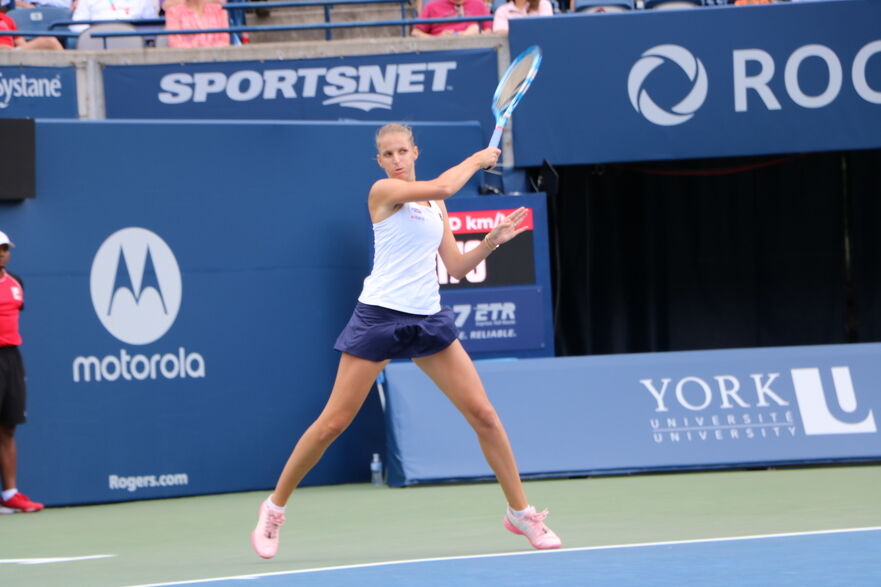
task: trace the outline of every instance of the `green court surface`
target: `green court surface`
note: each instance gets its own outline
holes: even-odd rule
[[[249,541],[259,502],[269,492],[259,492],[49,509],[37,514],[0,515],[0,584],[4,586],[110,586],[139,585],[393,561],[526,551],[531,550],[524,538],[509,534],[501,525],[504,503],[497,484],[483,483],[390,489],[361,484],[298,489],[290,503],[279,556],[266,562],[252,553]],[[532,504],[550,510],[549,525],[563,538],[564,548],[632,544],[881,526],[881,465],[663,474],[527,482],[526,487]]]

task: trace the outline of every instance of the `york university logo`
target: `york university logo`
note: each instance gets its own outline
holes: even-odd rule
[[[103,326],[116,338],[128,344],[143,345],[156,341],[168,331],[174,322],[181,304],[182,292],[181,274],[174,254],[162,238],[147,229],[135,227],[128,227],[111,234],[98,249],[92,264],[90,278],[90,290],[94,309]]]
[[[707,96],[708,84],[706,71],[701,61],[693,56],[687,49],[677,45],[665,44],[648,49],[632,67],[628,77],[628,93],[632,107],[655,125],[672,126],[681,124],[691,119],[696,111],[702,106]],[[646,80],[653,71],[665,63],[671,63],[679,67],[692,83],[691,90],[683,99],[669,110],[665,110],[654,101],[644,87]]]
[[[876,433],[877,429],[873,411],[859,408],[849,368],[845,367],[831,367],[831,374],[833,389],[827,394],[822,382],[820,369],[814,368],[791,369],[792,380],[804,428],[806,435],[848,434],[857,433]]]
[[[799,414],[805,436],[877,433],[877,427],[872,408],[860,404],[848,367],[832,367],[828,371],[815,368],[790,368],[788,381],[785,372],[727,373],[639,379],[639,383],[654,400],[654,412],[649,422],[653,440],[657,444],[713,441],[749,442],[755,439],[777,440],[795,438],[798,431],[797,422]],[[793,408],[793,395],[797,410]]]

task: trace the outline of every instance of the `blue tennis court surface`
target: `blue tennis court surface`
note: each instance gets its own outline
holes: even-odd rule
[[[818,532],[585,548],[566,550],[392,562],[375,564],[190,581],[181,584],[241,585],[243,579],[256,586],[305,586],[316,587],[352,585],[367,586],[406,585],[460,587],[494,585],[598,585],[633,586],[709,585],[718,586],[808,586],[881,587],[881,527]]]

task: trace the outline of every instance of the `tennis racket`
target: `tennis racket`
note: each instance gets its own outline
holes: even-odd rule
[[[496,126],[489,144],[490,147],[498,147],[502,137],[502,133],[510,118],[514,109],[525,94],[536,75],[542,60],[541,50],[537,45],[533,45],[521,53],[509,66],[502,77],[494,93],[492,109],[496,119]]]

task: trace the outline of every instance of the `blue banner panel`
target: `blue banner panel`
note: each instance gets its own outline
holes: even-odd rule
[[[478,370],[509,435],[522,473],[527,476],[555,476],[639,471],[881,459],[881,344],[871,344],[750,349],[494,361],[477,361]],[[474,435],[462,417],[414,364],[392,364],[386,370],[387,426],[390,484],[399,485],[491,476]]]
[[[78,118],[76,72],[74,67],[20,67],[2,66],[0,70],[0,118]]]
[[[490,100],[498,77],[496,52],[492,48],[388,55],[351,56],[290,61],[259,61],[196,63],[103,67],[107,118],[271,119],[302,120],[417,120],[450,121],[479,120],[485,128],[491,128]]]
[[[376,123],[41,121],[37,123],[38,198],[0,206],[0,227],[17,245],[9,267],[24,281],[25,309],[21,316],[22,350],[28,374],[28,423],[18,428],[19,486],[34,498],[52,505],[102,502],[271,488],[296,439],[322,410],[335,376],[339,356],[332,344],[350,316],[371,261],[372,232],[366,203],[368,187],[383,174],[373,158]],[[371,454],[383,450],[383,421],[378,400],[373,393],[361,413],[305,480],[307,485],[367,481]],[[420,165],[425,174],[436,174],[483,144],[482,131],[476,123],[414,125],[422,147]]]
[[[509,37],[512,55],[535,43],[545,51],[541,71],[514,115],[515,150],[518,166],[538,166],[545,159],[556,165],[875,148],[881,146],[881,2],[864,0],[788,3],[749,7],[708,7],[703,9],[569,15],[511,21]]]
[[[554,355],[554,336],[551,294],[547,206],[545,193],[510,196],[455,197],[447,201],[450,227],[462,252],[482,245],[483,239],[500,220],[520,206],[528,207],[528,215],[520,225],[525,231],[498,249],[460,281],[449,275],[439,258],[438,269],[442,304],[454,309],[463,347],[475,358],[505,357],[534,357]]]
[[[544,309],[550,296],[542,287],[526,287],[487,288],[446,291],[443,296],[443,304],[452,308],[456,315],[456,325],[459,330],[459,338],[472,356],[478,357],[485,353],[501,353],[517,357],[520,351],[545,351],[547,356],[552,354],[553,342],[546,339],[546,325],[552,321]]]

